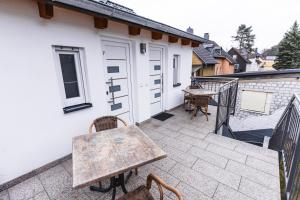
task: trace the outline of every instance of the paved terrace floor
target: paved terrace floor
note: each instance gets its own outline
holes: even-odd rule
[[[277,153],[273,151],[220,136],[212,133],[215,123],[215,107],[208,108],[212,113],[207,122],[201,113],[195,119],[191,120],[190,115],[181,108],[171,111],[175,116],[163,122],[153,119],[148,122],[143,124],[141,127],[153,140],[167,152],[168,156],[167,158],[145,166],[139,169],[139,176],[132,176],[127,186],[127,190],[132,190],[138,186],[145,183],[147,175],[151,172],[159,176],[169,184],[177,188],[183,195],[185,200],[252,200],[273,200],[280,199],[278,160]],[[95,192],[91,192],[88,187],[77,190],[71,189],[72,181],[72,161],[68,160],[63,163],[52,168],[7,190],[0,193],[0,200],[47,200],[51,199],[64,200],[70,199],[87,200],[107,200],[111,198],[111,193],[103,194]],[[165,200],[175,199],[173,195],[167,192],[165,196]],[[152,193],[159,199],[157,190],[154,186]],[[123,194],[118,188],[117,197]]]

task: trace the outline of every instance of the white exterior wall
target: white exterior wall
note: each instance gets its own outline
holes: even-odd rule
[[[144,80],[149,80],[149,43],[162,45],[165,53],[164,80],[164,91],[163,95],[164,109],[170,109],[181,104],[183,95],[181,90],[190,84],[190,77],[192,62],[192,48],[175,44],[169,45],[166,41],[166,35],[162,42],[151,41],[150,32],[143,30],[141,36],[129,36],[127,26],[109,21],[109,28],[104,30],[94,29],[93,17],[64,9],[54,8],[54,17],[50,20],[46,20],[39,17],[36,1],[26,0],[21,1],[11,0],[9,1],[0,1],[0,25],[1,29],[0,38],[0,85],[1,89],[0,108],[0,156],[1,160],[0,169],[0,184],[4,183],[59,158],[71,153],[72,137],[86,133],[89,125],[94,118],[107,114],[105,92],[105,83],[103,72],[101,41],[105,36],[112,37],[129,42],[131,51],[133,73],[132,77],[133,85],[134,116],[135,122],[141,122],[150,118],[149,83]],[[52,49],[52,45],[58,45],[84,48],[86,60],[87,77],[89,96],[93,107],[67,114],[63,114],[63,106]],[[172,59],[174,54],[180,55],[180,87],[173,88]],[[141,55],[139,49],[139,43],[144,41],[147,45],[147,54]]]

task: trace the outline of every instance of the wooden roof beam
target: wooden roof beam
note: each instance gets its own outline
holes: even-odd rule
[[[42,0],[38,0],[40,1],[37,1],[39,12],[40,17],[46,19],[50,19],[52,18],[54,14],[53,10],[53,6],[49,4]]]
[[[181,39],[181,45],[185,46],[186,45],[190,45],[191,41],[187,39]]]
[[[199,47],[200,43],[201,42],[192,41],[191,47]]]
[[[163,34],[159,32],[156,32],[152,31],[151,34],[152,39],[155,40],[161,40],[163,36]]]
[[[101,17],[96,17],[95,15],[94,20],[94,27],[100,29],[104,29],[108,27],[108,19]]]
[[[135,36],[140,35],[141,31],[141,28],[140,27],[132,26],[129,25],[128,27],[129,35],[131,35]]]
[[[168,42],[171,43],[177,43],[179,39],[178,37],[172,36],[169,35],[168,38]]]

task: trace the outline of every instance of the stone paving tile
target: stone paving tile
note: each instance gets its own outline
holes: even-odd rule
[[[276,159],[278,158],[278,152],[265,148],[258,147],[258,146],[247,143],[239,143],[235,150],[237,151],[244,152],[249,155],[249,153],[254,153],[266,156],[266,157],[270,157]]]
[[[170,138],[175,138],[179,136],[180,134],[179,132],[175,131],[162,127],[155,130],[156,131],[157,131],[160,136]]]
[[[67,160],[62,163],[61,164],[67,172],[68,172],[71,176],[73,172],[72,163],[72,159],[69,159]]]
[[[226,167],[226,170],[231,171],[231,172],[241,176],[244,177],[248,178],[250,180],[263,185],[271,189],[275,190],[275,191],[279,189],[279,181],[278,177],[273,176],[253,168],[234,161],[229,160],[229,161]]]
[[[266,149],[267,148],[261,148],[254,145],[250,146],[250,145],[246,143],[245,145],[243,144],[238,145],[235,150],[235,151],[246,154],[251,156],[262,160],[272,164],[276,165],[280,164],[278,162],[278,155],[276,156],[277,153],[274,151]],[[255,147],[252,147],[253,146]],[[275,152],[275,155],[274,153]]]
[[[180,193],[183,197],[184,200],[211,200],[213,199],[209,197],[197,190],[191,186],[183,182],[180,182],[176,187],[176,188]],[[171,193],[170,196],[171,199],[174,200],[178,200],[178,199],[174,193]]]
[[[205,141],[221,146],[222,146],[229,149],[234,150],[237,145],[237,141],[234,140],[229,138],[214,134],[209,134],[205,139]]]
[[[213,199],[216,200],[253,200],[253,199],[235,190],[228,186],[221,184],[219,184],[217,189],[214,195]]]
[[[7,190],[3,190],[5,191],[0,192],[0,200],[9,200],[9,196]]]
[[[201,132],[186,128],[182,128],[179,132],[185,135],[186,135],[200,139],[203,139],[208,135],[206,134],[201,133]]]
[[[206,195],[210,197],[212,197],[217,187],[218,183],[217,181],[200,173],[193,170],[189,168],[179,164],[178,164],[172,168],[170,172],[172,175],[184,182],[190,185],[191,185],[195,186],[193,187],[200,191]]]
[[[37,194],[43,191],[44,189],[40,181],[37,177],[33,177],[15,186],[14,186],[8,190],[10,199],[13,200],[23,200],[28,199],[33,197]]]
[[[196,125],[191,123],[190,120],[190,119],[187,121],[182,121],[184,120],[178,121],[180,122],[179,125],[183,128],[196,129],[199,127],[197,126]]]
[[[50,200],[46,192],[44,191],[40,193],[35,195],[35,196],[27,200]]]
[[[183,135],[179,135],[181,136],[177,137],[177,139],[188,144],[190,144],[198,147],[204,149],[208,146],[209,143],[205,142],[204,140],[198,139],[194,137]]]
[[[181,141],[177,140],[173,138],[164,138],[161,140],[159,141],[164,144],[177,149],[184,152],[188,151],[191,147],[192,145],[185,143]]]
[[[193,147],[187,152],[207,162],[222,168],[226,168],[225,167],[228,161],[228,159],[218,155],[219,154],[212,153],[202,149],[195,147]]]
[[[167,153],[168,157],[188,167],[192,167],[196,161],[197,159],[198,158],[194,156],[184,152],[182,152],[178,150],[168,146],[168,145],[165,146],[161,148]]]
[[[234,174],[228,171],[214,165],[208,163],[202,160],[198,160],[192,168],[193,169],[199,172],[216,180],[219,182],[231,187],[237,190],[238,189],[241,178],[241,176]]]
[[[175,166],[177,162],[168,157],[166,158],[165,158],[161,160],[154,162],[153,165],[167,172],[173,167]]]
[[[143,129],[143,130],[151,139],[155,141],[158,140],[162,139],[164,136],[162,134],[158,133],[157,129],[153,129],[147,128],[148,129]]]
[[[176,123],[165,123],[161,126],[164,128],[166,128],[173,131],[178,131],[183,127],[180,126]]]
[[[259,159],[253,158],[255,157],[248,156],[246,161],[246,165],[247,165],[254,168],[267,173],[277,177],[279,177],[279,169],[278,165],[274,165],[266,162]]]
[[[39,177],[47,193],[51,199],[58,199],[64,197],[69,194],[72,193],[72,179],[70,175],[68,173],[61,165],[58,165],[40,174]]]
[[[241,183],[239,189],[239,191],[246,195],[251,197],[256,200],[280,200],[280,196],[279,193],[276,192],[259,184],[253,182],[245,178],[242,178]]]
[[[207,151],[208,151],[212,152],[227,158],[238,162],[245,163],[247,155],[239,153],[235,151],[228,149],[218,145],[213,144],[209,144],[207,148],[206,147]]]

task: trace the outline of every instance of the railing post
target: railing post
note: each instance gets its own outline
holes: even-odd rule
[[[221,88],[219,88],[218,97],[218,105],[217,110],[216,121],[215,130],[215,134],[217,134],[218,128],[219,114],[220,110],[220,106],[221,94],[221,90],[220,92]]]
[[[297,174],[296,172],[297,169],[300,170],[299,160],[300,154],[300,137],[299,134],[296,142],[296,146],[297,145],[294,152],[292,153],[294,154],[293,157],[291,164],[291,167],[287,181],[286,186],[287,199],[289,200],[290,192],[292,188],[292,183],[293,185],[294,181],[299,182],[298,178],[297,177],[293,177]]]

